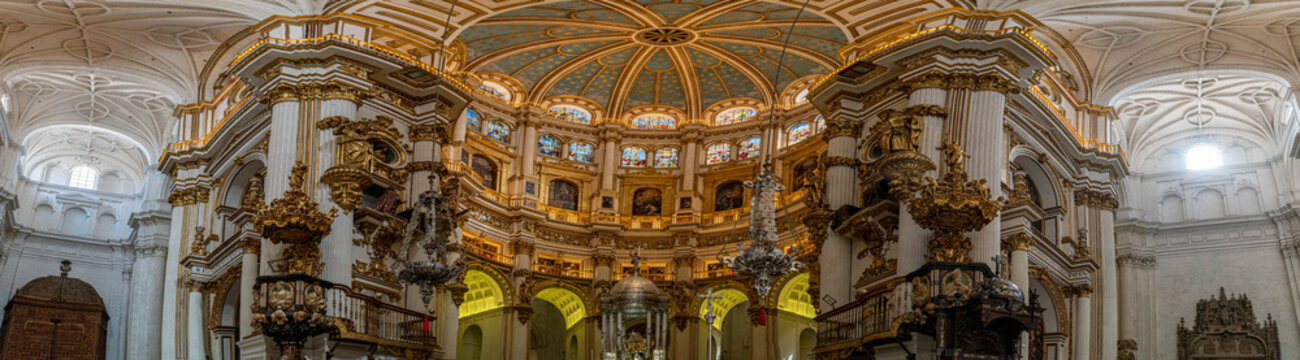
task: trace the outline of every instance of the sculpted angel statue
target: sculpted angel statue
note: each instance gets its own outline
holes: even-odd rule
[[[881,120],[871,127],[871,132],[880,139],[879,143],[886,153],[901,151],[914,151],[919,148],[921,133],[924,127],[919,117],[895,110],[886,110],[879,115]]]

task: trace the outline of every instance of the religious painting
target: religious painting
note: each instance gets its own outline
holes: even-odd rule
[[[679,201],[679,210],[690,210],[692,207],[692,198],[690,197],[682,197]]]
[[[578,192],[577,186],[570,182],[559,180],[553,180],[550,184],[548,206],[567,210],[576,211],[578,208]]]
[[[472,170],[482,179],[482,185],[489,189],[496,190],[496,176],[497,169],[495,164],[487,158],[481,155],[475,155],[472,160],[471,165]]]
[[[537,152],[542,155],[552,157],[560,157],[562,146],[561,141],[557,138],[547,135],[543,135],[538,138],[537,148]]]
[[[715,211],[724,211],[743,207],[744,201],[744,187],[742,183],[738,181],[732,181],[723,184],[717,187],[715,195]]]
[[[536,184],[530,181],[529,182],[525,182],[525,193],[531,195],[536,195]]]
[[[460,161],[461,163],[465,164],[469,164],[470,160],[470,154],[466,149],[462,148],[460,154],[461,154]]]
[[[664,147],[666,148],[661,148],[655,151],[654,166],[656,168],[675,168],[678,164],[678,149],[670,147]]]
[[[593,160],[594,145],[588,143],[578,142],[571,142],[569,146],[569,153],[568,158],[571,160],[586,163],[591,163]]]
[[[612,209],[614,206],[614,198],[609,196],[603,196],[601,199],[601,208],[608,209]]]
[[[632,202],[632,215],[641,216],[658,216],[662,214],[662,192],[656,188],[642,188],[634,191]]]
[[[731,275],[731,270],[726,267],[725,264],[718,262],[715,262],[706,264],[706,271],[709,277],[715,277],[726,276]]]
[[[745,159],[757,157],[761,153],[760,147],[761,141],[760,137],[755,136],[740,142],[737,153],[738,159],[744,160]]]

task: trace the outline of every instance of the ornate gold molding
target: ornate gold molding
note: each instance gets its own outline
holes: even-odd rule
[[[447,124],[440,122],[412,125],[408,136],[412,142],[425,141],[436,141],[445,144],[451,142],[451,133],[450,128]]]
[[[1084,188],[1081,188],[1074,191],[1076,205],[1081,206],[1085,206],[1112,211],[1118,207],[1118,202],[1112,193]]]
[[[935,231],[928,245],[930,252],[926,256],[927,261],[958,262],[966,262],[970,260],[968,255],[972,247],[971,241],[963,233],[979,230],[998,216],[1003,198],[991,199],[991,192],[986,186],[986,180],[970,181],[964,168],[966,154],[956,144],[946,143],[940,148],[944,153],[948,171],[940,181],[927,177],[927,182],[918,195],[907,203],[911,214],[922,228]]]
[[[517,240],[512,243],[512,247],[513,253],[517,255],[521,254],[528,255],[533,255],[535,250],[535,246],[532,242]]]
[[[946,117],[949,115],[948,110],[942,106],[929,104],[923,104],[921,105],[913,105],[903,110],[904,113],[914,116],[923,116]]]
[[[860,121],[833,119],[829,118],[825,120],[826,128],[824,131],[826,138],[845,137],[858,137],[864,124]]]
[[[994,74],[949,73],[931,72],[900,82],[901,89],[907,92],[916,89],[928,88],[951,89],[964,89],[974,91],[994,91],[1006,94],[1018,94],[1023,90],[1015,82]]]
[[[1006,240],[1010,247],[1012,251],[1025,251],[1029,249],[1031,245],[1032,241],[1028,234],[1022,233],[1018,233],[1007,236]]]
[[[599,267],[603,266],[612,268],[612,266],[615,260],[615,256],[608,254],[603,254],[599,253],[592,256],[595,266]]]
[[[203,186],[191,186],[193,187],[175,189],[168,198],[168,202],[173,206],[181,206],[194,205],[200,203],[207,203],[209,200],[210,189]]]
[[[304,190],[307,172],[307,166],[300,161],[294,166],[290,175],[290,187],[281,198],[273,200],[269,206],[263,205],[256,213],[255,228],[263,237],[277,244],[284,243],[291,245],[283,250],[282,257],[285,262],[285,270],[289,273],[300,273],[314,276],[321,271],[319,241],[330,232],[337,209],[331,209],[329,213],[323,213],[318,210],[318,205]]]

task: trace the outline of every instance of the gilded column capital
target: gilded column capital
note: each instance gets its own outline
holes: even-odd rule
[[[423,141],[436,141],[440,143],[449,143],[451,139],[451,134],[450,129],[445,123],[437,122],[413,125],[411,125],[408,137],[414,142]]]
[[[530,256],[534,253],[535,249],[535,245],[531,242],[521,240],[517,240],[512,243],[512,249],[514,254],[525,254]]]
[[[615,258],[612,254],[608,254],[599,253],[592,256],[592,258],[596,267],[604,266],[612,268]]]
[[[827,168],[836,167],[857,167],[860,163],[856,158],[843,156],[825,156],[822,160]]]
[[[259,255],[261,248],[261,239],[253,237],[246,237],[241,240],[239,244],[244,254],[248,254]]]
[[[281,84],[263,92],[257,99],[260,102],[272,106],[282,102],[301,101],[297,87],[289,84]]]
[[[920,105],[913,105],[903,110],[904,113],[914,116],[924,116],[947,117],[949,113],[947,109],[942,106],[930,104],[922,104]]]
[[[826,137],[830,138],[839,137],[858,137],[861,133],[863,123],[859,121],[836,119],[826,119]]]
[[[1069,288],[1068,287],[1070,294],[1079,297],[1090,297],[1093,291],[1093,288],[1091,284],[1085,284],[1087,283],[1073,286]]]
[[[1118,203],[1114,195],[1108,192],[1101,191],[1084,188],[1076,189],[1074,193],[1075,197],[1076,206],[1085,206],[1112,211],[1118,207]]]
[[[199,186],[190,186],[192,187],[174,189],[168,198],[168,202],[173,206],[184,206],[193,205],[201,203],[207,203],[209,200],[209,190],[207,187]]]
[[[1030,247],[1032,240],[1028,234],[1024,233],[1017,233],[1008,236],[1006,240],[1010,246],[1012,251],[1027,251]]]

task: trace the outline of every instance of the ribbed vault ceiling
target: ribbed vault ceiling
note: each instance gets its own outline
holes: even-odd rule
[[[807,76],[828,73],[841,63],[835,52],[849,42],[841,30],[832,22],[805,11],[791,34],[787,33],[799,10],[795,7],[755,1],[687,0],[644,0],[613,2],[565,1],[507,11],[484,19],[459,34],[457,39],[468,48],[467,71],[504,74],[520,82],[526,90],[527,101],[540,102],[555,96],[578,96],[602,105],[609,116],[643,105],[668,105],[698,118],[709,105],[740,96],[772,104],[791,82]],[[787,34],[791,40],[784,62],[779,54]]]

